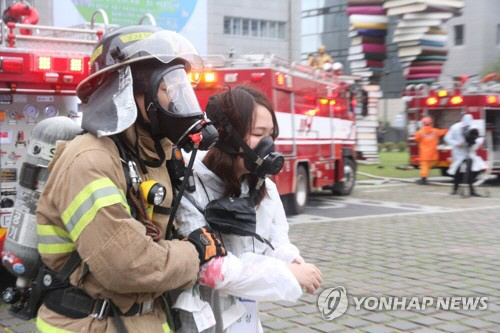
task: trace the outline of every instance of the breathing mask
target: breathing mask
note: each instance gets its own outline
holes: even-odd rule
[[[211,119],[217,128],[222,128],[227,134],[223,141],[219,141],[215,146],[229,154],[243,157],[246,169],[251,173],[257,175],[260,179],[264,179],[269,175],[274,175],[280,172],[284,163],[284,158],[282,154],[275,152],[273,139],[269,136],[264,137],[256,146],[254,149],[250,148],[233,127],[226,115],[222,112],[221,107],[215,96],[211,96],[208,102],[206,109],[207,116]]]
[[[201,133],[201,140],[199,144],[199,150],[208,150],[214,145],[218,138],[217,130],[205,116],[199,105],[186,71],[184,65],[180,64],[166,68],[162,67],[153,72],[150,80],[149,91],[145,91],[145,104],[153,136],[170,139],[175,145],[189,152],[193,147],[193,142],[189,136],[196,133]]]
[[[473,128],[467,127],[464,131],[464,137],[468,147],[469,147],[473,146],[476,142],[480,135],[478,130],[477,128]]]

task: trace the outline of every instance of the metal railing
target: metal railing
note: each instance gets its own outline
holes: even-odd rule
[[[339,75],[329,72],[323,70],[315,69],[309,66],[302,65],[296,62],[291,63],[286,59],[277,56],[273,54],[259,54],[241,55],[234,57],[232,55],[228,57],[222,54],[212,54],[203,57],[204,66],[207,68],[242,68],[265,67],[272,67],[293,74],[315,79],[321,79],[329,82],[339,80],[349,81],[353,83],[361,78],[355,75]]]
[[[149,13],[147,13],[141,17],[139,21],[139,25],[142,25],[145,19],[148,19],[150,22],[152,26],[157,26],[157,23],[153,15]]]
[[[8,33],[5,39],[5,45],[10,48],[16,47],[16,41],[34,42],[41,43],[67,43],[93,46],[102,37],[103,33],[107,31],[109,23],[107,16],[104,10],[100,9],[93,14],[90,24],[90,29],[86,28],[67,28],[39,25],[26,24],[10,22],[6,24],[0,21],[0,45],[4,44],[4,31],[7,27]],[[104,31],[100,29],[94,29],[94,22],[95,18],[99,13],[102,17],[104,22]],[[31,31],[31,35],[16,33],[17,29],[23,29]],[[4,8],[4,0],[0,0],[0,11],[3,12]],[[31,47],[36,48],[40,44],[35,44]],[[28,45],[22,45],[26,47]]]

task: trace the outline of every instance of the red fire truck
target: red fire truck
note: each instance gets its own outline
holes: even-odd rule
[[[0,250],[2,249],[16,196],[24,195],[18,184],[22,163],[26,156],[33,127],[43,119],[56,116],[68,116],[79,122],[78,99],[74,90],[79,82],[88,75],[90,55],[94,46],[107,27],[101,24],[102,29],[94,28],[93,22],[78,28],[61,28],[36,24],[38,16],[36,9],[24,2],[17,2],[5,10],[0,8],[4,20],[0,24],[0,182],[1,186],[0,199]],[[100,11],[106,23],[107,19],[105,12]],[[21,21],[30,23],[16,23]]]
[[[252,86],[265,93],[275,108],[280,130],[280,135],[276,142],[276,149],[285,156],[285,164],[283,170],[274,179],[288,212],[292,214],[301,213],[306,205],[309,192],[327,187],[339,194],[347,195],[353,190],[356,166],[355,158],[356,135],[353,86],[357,77],[316,71],[309,67],[293,64],[272,55],[244,55],[228,59],[220,54],[204,58],[205,70],[195,88],[202,109],[207,103],[209,96],[236,85],[244,84]]]
[[[480,128],[480,133],[485,139],[483,146],[478,149],[478,153],[488,164],[493,173],[500,174],[500,83],[491,82],[487,84],[481,83],[475,83],[460,84],[455,88],[446,90],[438,88],[434,89],[426,85],[413,85],[408,87],[406,91],[409,100],[407,109],[408,129],[408,138],[410,154],[410,164],[415,167],[419,165],[418,146],[414,139],[414,134],[418,129],[420,120],[425,116],[429,116],[433,119],[435,128],[448,128],[461,119],[464,114],[471,114],[474,119],[474,124]],[[440,168],[443,175],[447,175],[446,171],[451,163],[451,148],[441,141],[439,147],[439,160],[435,167]]]

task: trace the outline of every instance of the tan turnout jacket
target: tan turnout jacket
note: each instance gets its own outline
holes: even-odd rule
[[[59,143],[53,162],[49,166],[51,173],[38,204],[37,215],[39,247],[43,262],[50,268],[56,271],[61,270],[72,251],[76,250],[91,270],[78,286],[93,298],[110,298],[124,314],[133,304],[155,299],[168,290],[187,287],[196,281],[199,265],[198,253],[193,245],[186,241],[163,241],[168,215],[153,214],[153,220],[162,230],[162,240],[155,242],[146,233],[145,227],[131,216],[125,196],[127,186],[117,147],[110,138],[98,138],[88,132],[69,142]],[[74,320],[60,315],[42,306],[37,317],[37,331],[45,332],[117,332],[111,316],[100,320],[89,317]],[[169,332],[165,314],[158,299],[153,312],[140,316],[122,318],[129,332]],[[140,175],[144,181],[154,179],[166,187],[168,195],[161,206],[169,207],[172,201],[172,188],[165,165],[158,168],[148,168],[148,175]],[[144,130],[139,129],[139,144],[142,158],[157,159],[153,141]],[[123,133],[129,145],[135,142],[135,133],[132,126]],[[72,285],[77,285],[84,263],[72,274],[70,281]],[[171,143],[166,138],[162,142],[168,160],[171,155]]]

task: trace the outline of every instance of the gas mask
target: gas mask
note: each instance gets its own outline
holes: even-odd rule
[[[226,116],[222,111],[220,106],[215,96],[211,96],[206,107],[207,116],[211,119],[217,128],[222,128],[226,131],[227,135],[225,142],[217,142],[216,147],[229,154],[243,157],[245,166],[248,171],[261,179],[265,179],[269,175],[274,175],[280,172],[284,163],[284,158],[282,154],[275,152],[273,139],[269,136],[264,137],[256,146],[253,150],[248,145],[235,130]]]
[[[248,154],[244,153],[244,161],[246,169],[260,178],[264,178],[268,175],[274,175],[280,172],[283,166],[284,162],[284,157],[279,153],[275,152],[273,139],[269,136],[262,138],[253,150],[253,152],[259,157],[256,159]]]
[[[166,68],[160,68],[153,72],[148,87],[150,91],[145,91],[145,104],[153,136],[161,138],[165,137],[172,141],[175,145],[187,151],[191,151],[194,142],[191,140],[190,136],[197,133],[201,133],[201,139],[198,150],[208,150],[214,145],[218,138],[217,131],[210,121],[208,121],[198,103],[197,99],[185,70],[184,65],[180,64]]]
[[[478,129],[476,128],[471,128],[467,126],[468,127],[464,128],[464,138],[467,145],[469,147],[473,146],[476,142],[480,135]]]

